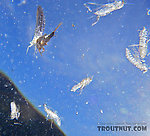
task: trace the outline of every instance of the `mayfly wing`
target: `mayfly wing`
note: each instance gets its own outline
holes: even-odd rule
[[[38,6],[36,18],[36,23],[35,36],[42,36],[43,33],[45,28],[45,18],[42,7],[40,6]]]

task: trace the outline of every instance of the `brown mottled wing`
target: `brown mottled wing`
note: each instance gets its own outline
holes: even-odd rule
[[[38,6],[36,18],[36,27],[34,36],[42,36],[43,33],[45,28],[45,18],[42,7],[40,6]]]

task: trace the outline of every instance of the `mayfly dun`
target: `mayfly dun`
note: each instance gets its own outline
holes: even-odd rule
[[[11,110],[11,119],[17,119],[17,121],[20,116],[19,107],[20,106],[16,106],[15,102],[11,102],[10,104]]]
[[[44,109],[47,114],[47,118],[49,118],[55,121],[58,125],[59,127],[61,124],[61,120],[59,116],[54,112],[51,110],[47,108],[46,104],[42,105],[44,106]]]
[[[124,0],[120,1],[116,1],[116,0],[112,3],[104,4],[99,7],[94,13],[89,6],[87,4],[94,5],[101,5],[99,4],[93,3],[89,3],[89,1],[86,5],[86,2],[84,5],[88,10],[89,12],[93,12],[96,16],[97,14],[97,20],[91,25],[94,26],[99,21],[100,17],[105,16],[116,10],[117,10],[121,9],[124,5]]]
[[[142,71],[144,72],[142,73],[146,73],[148,70],[149,69],[145,63],[141,61],[139,56],[137,51],[136,53],[137,54],[133,56],[128,48],[126,48],[126,58],[134,65],[139,69]]]
[[[90,84],[90,81],[91,83],[93,79],[93,75],[92,77],[88,77],[84,79],[79,83],[78,84],[73,86],[71,90],[73,92],[74,92],[80,88],[80,93],[81,95],[82,91],[85,87],[86,86]]]
[[[27,53],[30,47],[35,46],[35,53],[37,52],[37,48],[42,56],[43,51],[44,52],[45,51],[44,46],[48,44],[46,43],[49,42],[49,41],[54,35],[56,31],[60,26],[62,23],[59,24],[53,32],[49,34],[44,34],[43,36],[43,34],[45,27],[45,18],[42,7],[40,6],[39,5],[37,9],[36,22],[36,26],[34,35],[33,39],[30,43],[30,44],[27,49],[26,53]],[[43,49],[42,51],[40,50]]]

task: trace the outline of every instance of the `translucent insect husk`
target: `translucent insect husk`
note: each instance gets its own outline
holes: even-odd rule
[[[46,104],[42,105],[44,106],[44,109],[47,114],[47,117],[51,117],[49,118],[53,120],[57,122],[56,123],[60,126],[61,124],[61,120],[59,116],[58,116],[56,112],[54,112],[51,110],[47,108]]]
[[[126,58],[134,65],[144,73],[146,73],[148,70],[149,69],[146,65],[146,64],[141,61],[138,57],[133,57],[129,49],[127,47],[126,49]]]
[[[19,107],[19,106],[16,105],[15,102],[11,102],[10,104],[11,108],[11,119],[17,119],[17,121],[20,116]]]
[[[88,86],[86,85],[90,84],[91,80],[92,82],[93,77],[92,75],[92,77],[88,77],[84,79],[79,83],[78,84],[73,86],[71,90],[73,92],[74,92],[80,88],[80,95],[85,86]]]
[[[100,10],[98,10],[95,12],[94,13],[96,16],[97,14],[97,20],[93,23],[92,24],[93,27],[96,23],[97,25],[97,21],[98,22],[100,17],[103,16],[105,16],[116,10],[121,9],[124,5],[124,1],[123,0],[121,1],[115,1],[112,3],[104,4],[99,7]],[[86,2],[84,5],[88,10],[89,12],[93,12],[92,9],[88,6],[87,6]],[[87,4],[96,5],[98,4],[95,3],[90,3],[90,2]]]
[[[139,43],[139,50],[141,58],[144,59],[147,54],[147,45],[149,41],[147,38],[148,36],[148,32],[144,26],[142,30],[140,30],[139,37],[140,38]]]

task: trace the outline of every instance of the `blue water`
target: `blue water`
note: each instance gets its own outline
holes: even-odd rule
[[[0,0],[0,69],[6,73],[15,83],[24,95],[26,97],[46,116],[43,106],[37,107],[45,103],[51,108],[58,113],[62,121],[62,125],[60,127],[67,136],[98,136],[102,135],[113,136],[134,136],[150,136],[149,128],[146,132],[106,132],[98,131],[97,126],[98,123],[121,123],[125,122],[132,123],[146,123],[148,128],[150,126],[150,71],[144,74],[127,60],[125,54],[125,50],[128,46],[139,42],[139,30],[142,30],[144,25],[150,31],[150,16],[147,15],[147,12],[150,7],[150,0],[126,0],[126,4],[122,9],[115,11],[104,17],[100,18],[99,22],[93,27],[91,25],[96,19],[95,15],[91,13],[87,13],[87,9],[83,5],[88,0],[12,0]],[[36,19],[36,12],[38,5],[42,6],[46,20],[45,31],[48,34],[52,32],[61,21],[63,23],[45,48],[46,50],[41,57],[38,51],[37,58],[34,54],[34,47],[30,48],[28,53],[26,56],[26,50],[34,34]],[[94,76],[93,80],[89,85],[85,87],[81,95],[77,92],[70,92],[71,88],[83,79],[92,75]],[[92,2],[103,4],[113,1],[101,0],[93,0]],[[146,58],[146,62],[150,67],[150,56]]]

